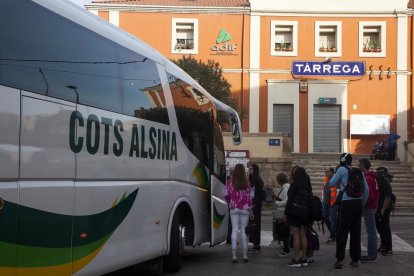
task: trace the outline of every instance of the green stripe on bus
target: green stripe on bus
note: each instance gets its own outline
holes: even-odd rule
[[[73,248],[73,260],[75,261],[89,255],[105,243],[116,229],[122,222],[128,214],[135,201],[138,192],[138,188],[113,207],[103,212],[96,214],[84,216],[73,216],[57,214],[28,207],[5,201],[3,209],[0,212],[0,266],[25,267],[61,265],[72,261],[72,252],[71,248]],[[18,217],[18,225],[15,224]]]

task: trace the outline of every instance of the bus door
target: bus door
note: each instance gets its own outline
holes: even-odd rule
[[[221,128],[219,124],[215,121],[214,128],[214,151],[213,149],[214,154],[213,175],[211,178],[211,224],[211,245],[213,246],[226,240],[228,234],[229,214],[228,204],[224,197],[225,192],[226,174],[226,166],[224,149],[224,145]],[[240,119],[236,111],[230,107],[218,101],[215,101],[216,108],[219,111],[217,117],[226,114],[229,121],[229,125],[225,125],[231,127],[232,140],[234,145],[236,146],[240,144],[242,140],[241,126]]]
[[[228,232],[229,214],[228,204],[224,198],[225,185],[217,178],[214,175],[211,179],[211,242],[210,240],[211,246],[218,244],[226,240]]]
[[[228,205],[224,197],[225,192],[226,174],[225,164],[224,145],[220,126],[215,123],[214,128],[213,161],[214,159],[210,188],[211,186],[211,213],[211,245],[213,246],[226,240],[228,232],[229,216],[229,212]]]
[[[1,133],[0,138],[0,226],[0,275],[15,275],[16,251],[16,226],[18,199],[18,192],[17,183],[19,163],[19,138],[20,116],[20,90],[10,88],[4,86],[0,86],[0,129]]]
[[[70,137],[76,135],[71,128],[70,119],[76,111],[76,103],[65,101],[29,92],[22,91],[21,106],[20,163],[19,198],[17,230],[17,275],[72,275],[72,237],[74,202],[75,155],[70,146]],[[72,93],[69,88],[65,92]]]

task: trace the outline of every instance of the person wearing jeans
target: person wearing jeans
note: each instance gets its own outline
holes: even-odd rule
[[[368,244],[368,256],[362,256],[361,262],[366,263],[373,263],[377,261],[377,235],[375,217],[378,201],[379,194],[378,187],[376,179],[376,175],[374,172],[370,171],[371,163],[367,158],[359,159],[359,167],[363,172],[365,176],[366,181],[369,188],[369,193],[368,198],[363,210],[364,221],[367,234]]]
[[[388,156],[387,160],[395,160],[395,154],[397,146],[397,140],[400,139],[400,135],[397,134],[390,130],[390,133],[387,139],[388,149]]]
[[[330,233],[330,235],[326,243],[330,243],[335,241],[336,237],[336,227],[331,220],[331,202],[334,201],[336,194],[336,187],[331,188],[329,184],[329,180],[331,179],[334,174],[334,169],[331,167],[329,167],[325,169],[325,178],[323,182],[322,196],[323,208],[323,215],[324,221]],[[336,225],[336,218],[334,222]]]
[[[376,209],[369,208],[365,207],[363,211],[363,214],[365,225],[367,236],[368,245],[367,252],[368,256],[362,256],[361,261],[363,263],[373,263],[377,262],[377,234],[376,223],[375,219]]]
[[[336,191],[335,192],[335,197],[332,196],[332,192],[331,195],[332,199],[333,197],[333,201],[331,198],[330,215],[330,221],[331,225],[330,234],[331,235],[330,239],[328,239],[327,243],[332,243],[336,241],[338,225],[338,207],[335,203],[336,193]],[[336,188],[334,188],[335,190],[336,190]]]
[[[236,209],[230,209],[230,215],[232,226],[231,242],[232,246],[233,260],[237,259],[236,255],[237,243],[237,236],[239,229],[241,230],[241,234],[243,250],[243,256],[247,261],[247,249],[248,243],[247,236],[244,230],[247,227],[249,219],[249,211],[244,209],[234,208]]]
[[[243,255],[243,262],[248,262],[247,252],[248,248],[248,240],[245,232],[249,219],[253,219],[254,217],[252,213],[252,200],[250,194],[250,186],[248,182],[245,167],[241,164],[237,164],[235,167],[232,178],[227,181],[226,186],[225,198],[229,204],[232,229],[231,239],[232,251],[232,261],[235,265],[238,261],[236,252],[237,248],[237,235],[240,229],[242,239]]]

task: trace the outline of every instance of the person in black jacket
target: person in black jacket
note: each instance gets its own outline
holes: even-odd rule
[[[379,167],[376,171],[377,175],[377,180],[379,191],[379,198],[376,215],[375,214],[376,225],[380,238],[381,243],[379,249],[378,247],[378,252],[385,256],[390,256],[393,254],[392,249],[392,234],[390,226],[390,214],[392,210],[393,199],[393,194],[392,189],[390,184],[393,179],[393,175],[389,174],[387,168],[383,167]]]
[[[308,249],[308,243],[306,235],[307,227],[309,223],[308,211],[307,207],[309,204],[312,194],[310,179],[304,168],[298,167],[294,172],[292,185],[291,183],[288,193],[288,199],[285,210],[285,221],[290,227],[293,238],[294,257],[288,265],[291,267],[304,267],[308,266],[307,256],[306,256]],[[303,208],[303,212],[299,210]],[[301,258],[299,256],[302,251]]]
[[[260,244],[261,224],[261,217],[262,201],[265,200],[266,195],[264,189],[264,183],[260,176],[259,170],[259,166],[257,164],[253,164],[249,166],[249,179],[251,187],[253,207],[254,222],[253,232],[251,237],[253,244],[253,250],[257,251],[261,250]]]

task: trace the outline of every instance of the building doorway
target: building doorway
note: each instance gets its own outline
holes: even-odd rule
[[[273,107],[273,132],[278,132],[288,134],[291,138],[292,136],[292,144],[294,144],[293,142],[294,118],[294,105],[292,104],[274,104]]]
[[[341,105],[314,105],[313,139],[314,143],[314,152],[341,152]]]

